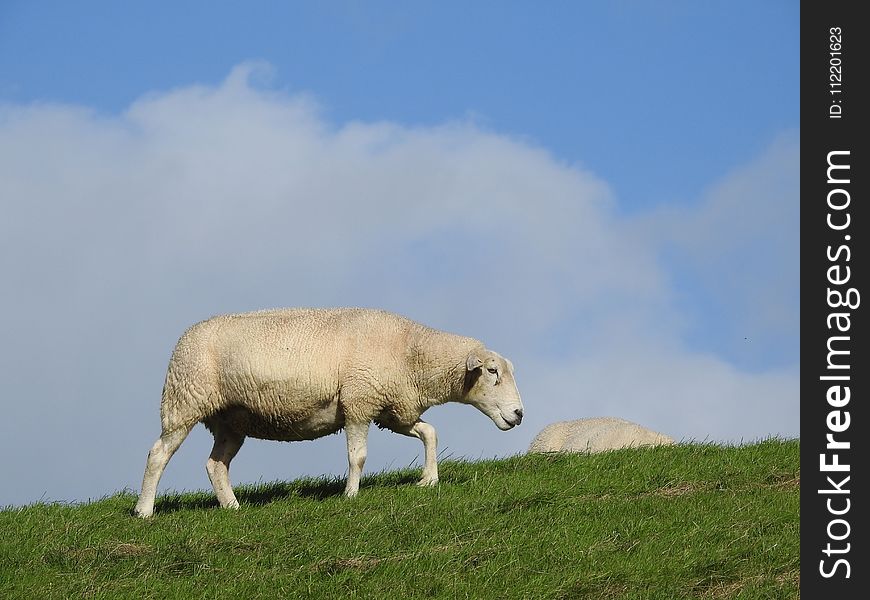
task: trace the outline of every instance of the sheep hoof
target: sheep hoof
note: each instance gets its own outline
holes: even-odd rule
[[[415,485],[422,487],[431,487],[437,485],[438,481],[437,477],[432,478],[430,477],[424,477]]]

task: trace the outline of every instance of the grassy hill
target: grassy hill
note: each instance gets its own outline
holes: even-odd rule
[[[211,492],[160,496],[155,517],[146,522],[130,516],[136,497],[127,492],[85,505],[37,505],[0,511],[0,598],[465,598],[799,598],[799,441],[773,439],[734,448],[703,444],[616,451],[599,455],[518,456],[503,460],[474,462],[446,461],[441,464],[441,484],[425,490],[412,485],[420,473],[411,469],[366,477],[356,500],[342,498],[343,481],[329,478],[307,479],[238,488],[240,512],[218,510]]]

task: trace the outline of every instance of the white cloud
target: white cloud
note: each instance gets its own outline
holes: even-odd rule
[[[600,414],[623,415],[683,438],[740,440],[771,434],[797,435],[797,369],[746,374],[714,356],[689,352],[681,340],[687,326],[657,252],[665,227],[622,222],[616,215],[608,185],[583,169],[561,164],[543,150],[462,121],[418,129],[389,123],[328,124],[310,97],[254,88],[247,82],[253,66],[241,66],[218,87],[191,87],[142,97],[122,115],[101,115],[71,106],[0,106],[0,180],[4,181],[3,219],[0,223],[0,265],[6,285],[0,322],[4,414],[17,425],[0,442],[0,451],[22,459],[3,463],[1,503],[32,501],[40,497],[85,499],[138,483],[148,447],[159,432],[158,406],[163,374],[174,341],[186,326],[213,313],[293,305],[362,305],[388,308],[437,327],[478,337],[514,360],[527,409],[527,425],[504,434],[468,407],[438,407],[428,414],[449,454],[474,456],[523,451],[536,431],[551,420]],[[235,482],[344,470],[343,441],[337,437],[304,444],[247,443],[233,467]],[[163,486],[206,487],[202,464],[211,446],[201,428],[188,440],[169,467]],[[373,431],[369,467],[405,466],[419,450],[413,441]],[[733,193],[725,183],[711,201],[726,205]],[[733,269],[712,246],[706,260]],[[698,246],[687,237],[682,248]]]
[[[664,264],[692,280],[698,287],[681,307],[694,311],[703,306],[705,318],[695,319],[693,335],[700,336],[719,336],[714,348],[746,368],[754,364],[766,367],[797,362],[799,340],[799,140],[796,133],[786,133],[776,140],[753,162],[739,168],[711,187],[696,206],[684,208],[666,207],[640,220],[635,231],[661,250]],[[696,307],[686,306],[693,301]]]

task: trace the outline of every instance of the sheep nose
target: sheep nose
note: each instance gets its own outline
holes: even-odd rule
[[[514,412],[517,418],[516,424],[517,424],[521,423],[523,416],[523,409],[519,408],[520,409],[515,409]]]

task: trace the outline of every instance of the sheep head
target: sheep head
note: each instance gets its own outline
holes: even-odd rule
[[[500,430],[508,430],[521,423],[523,416],[523,405],[515,382],[512,363],[497,353],[487,350],[478,350],[468,355],[467,359],[462,401],[475,407],[489,417]]]

